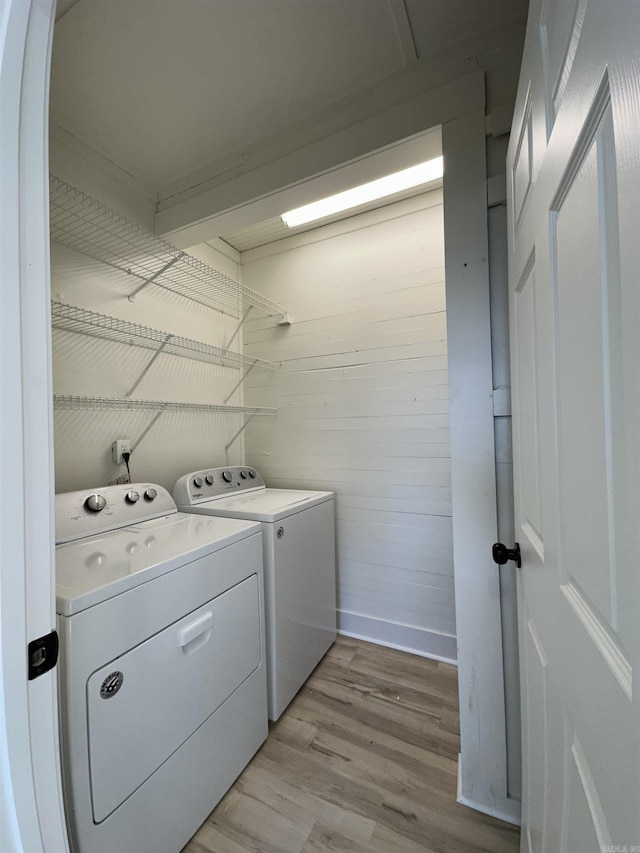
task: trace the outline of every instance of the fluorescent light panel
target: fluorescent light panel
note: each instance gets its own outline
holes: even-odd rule
[[[437,179],[443,176],[443,158],[439,157],[376,180],[331,196],[282,214],[281,219],[287,227],[294,227],[344,211]]]

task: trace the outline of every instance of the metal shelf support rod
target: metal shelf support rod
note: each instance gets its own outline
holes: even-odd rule
[[[239,323],[234,333],[230,339],[225,345],[224,349],[229,349],[229,348],[235,339],[238,335],[243,325],[247,319],[249,314],[253,308],[253,305],[249,305],[239,322]]]
[[[166,338],[160,345],[151,358],[125,396],[129,399],[140,383],[167,345],[172,339],[174,335],[167,334]]]
[[[157,412],[145,429],[143,431],[131,448],[131,454],[133,454],[143,440],[162,415],[165,412],[161,410]]]
[[[148,279],[128,296],[129,301],[134,302],[137,295],[149,285],[161,276],[182,258],[186,254],[183,252],[173,258],[158,271]]]
[[[225,451],[228,451],[229,449],[246,428],[254,417],[253,413],[252,415],[248,416],[241,428],[236,432],[229,442],[225,446]]]
[[[246,370],[243,375],[239,380],[231,391],[224,399],[224,404],[228,403],[228,402],[239,387],[241,386],[248,375],[253,369],[255,366],[255,364],[251,364]]]

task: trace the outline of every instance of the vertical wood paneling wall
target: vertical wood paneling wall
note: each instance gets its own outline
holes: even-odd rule
[[[454,660],[455,646],[442,193],[435,191],[241,255],[243,282],[289,306],[294,324],[282,328],[257,320],[246,324],[245,352],[281,362],[282,368],[273,375],[250,373],[245,386],[246,404],[278,406],[277,419],[255,419],[246,430],[247,461],[258,469],[273,487],[329,489],[336,493],[337,556],[339,624],[342,631],[426,654]]]

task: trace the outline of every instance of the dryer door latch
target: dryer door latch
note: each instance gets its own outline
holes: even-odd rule
[[[58,633],[54,630],[46,635],[31,641],[28,645],[28,680],[32,680],[47,672],[55,667],[58,659],[59,643]]]

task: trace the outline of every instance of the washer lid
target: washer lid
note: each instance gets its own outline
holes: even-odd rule
[[[333,492],[325,492],[266,488],[255,491],[200,503],[196,506],[186,507],[179,507],[179,509],[206,514],[212,514],[235,518],[268,522],[274,522],[333,498]]]
[[[216,518],[176,513],[109,532],[56,546],[56,610],[60,615],[70,616],[182,566],[260,532],[259,524],[228,518]]]

